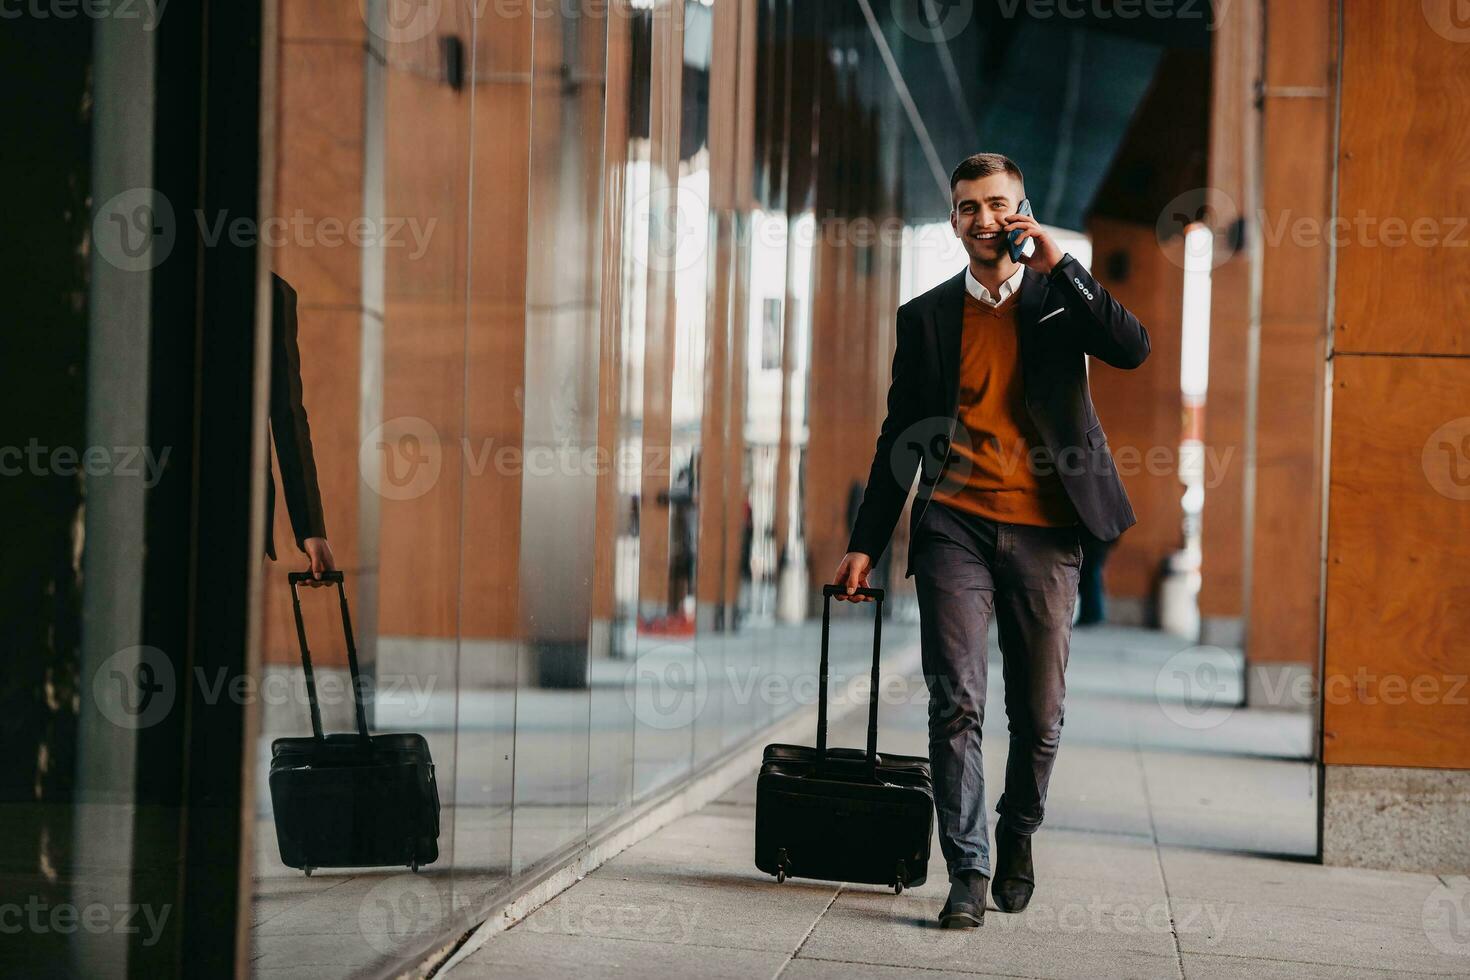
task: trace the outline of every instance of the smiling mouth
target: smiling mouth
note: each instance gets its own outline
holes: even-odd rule
[[[998,238],[1001,232],[997,232],[981,233],[974,233],[971,237],[981,240],[992,240]]]

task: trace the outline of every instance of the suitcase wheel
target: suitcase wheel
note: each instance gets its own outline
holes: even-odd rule
[[[895,894],[897,895],[902,893],[906,884],[907,870],[905,862],[900,859],[897,863],[894,890]]]
[[[310,877],[314,869],[310,866],[305,866],[303,869],[306,877]]]
[[[410,868],[413,873],[418,873],[419,869],[419,864],[416,859],[410,863]]]
[[[777,867],[776,876],[778,884],[783,883],[787,876],[787,870],[789,862],[786,850],[782,847],[777,854]]]

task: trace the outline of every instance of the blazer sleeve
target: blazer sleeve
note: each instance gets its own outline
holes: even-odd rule
[[[875,565],[886,548],[901,513],[920,463],[920,457],[893,454],[899,438],[918,421],[922,403],[919,397],[920,372],[917,318],[903,306],[897,313],[896,339],[886,416],[880,430],[864,493],[849,540],[848,551],[868,554]]]
[[[1078,343],[1083,351],[1116,368],[1133,369],[1142,365],[1150,353],[1150,342],[1147,330],[1136,317],[1108,293],[1086,269],[1071,254],[1066,254],[1051,273],[1051,288],[1074,315],[1071,319],[1076,325]]]
[[[271,387],[270,392],[270,426],[280,471],[282,491],[298,548],[302,550],[305,538],[326,536],[323,510],[306,411],[304,407],[297,333],[297,310],[296,293],[284,280],[273,274]]]

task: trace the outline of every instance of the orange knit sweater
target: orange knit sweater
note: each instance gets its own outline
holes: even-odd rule
[[[958,420],[951,457],[933,498],[952,507],[998,522],[1043,526],[1065,526],[1079,522],[1075,511],[1049,460],[1038,467],[1033,449],[1043,445],[1025,406],[1018,336],[1019,291],[995,308],[965,294],[959,378]]]

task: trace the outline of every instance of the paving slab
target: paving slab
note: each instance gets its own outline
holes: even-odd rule
[[[1315,770],[1292,756],[1304,730],[1297,714],[1234,709],[1212,729],[1195,729],[1155,696],[1152,680],[1185,645],[1138,630],[1080,631],[1073,658],[1084,676],[1072,695],[1043,828],[1034,843],[1039,885],[1029,909],[1013,916],[991,907],[981,930],[940,930],[934,920],[947,890],[943,859],[935,839],[927,883],[898,895],[880,887],[794,880],[778,885],[753,864],[755,777],[753,773],[697,813],[683,817],[629,848],[471,954],[447,974],[455,978],[765,977],[789,980],[1009,977],[1102,978],[1470,976],[1470,941],[1453,912],[1470,881],[1315,865]],[[928,752],[923,701],[901,697],[881,705],[881,751],[919,755]],[[990,811],[1001,789],[1007,748],[1001,683],[995,670],[984,747]],[[831,744],[861,746],[865,741],[866,715],[858,709],[833,721]],[[341,929],[346,919],[307,905],[300,922]],[[334,899],[377,909],[354,882]],[[397,936],[392,919],[364,928],[381,942]],[[260,976],[289,975],[290,964],[261,960]],[[266,921],[264,928],[290,936],[298,926]]]
[[[1408,980],[1428,976],[1423,973],[1378,969],[1357,965],[1350,967],[1286,960],[1215,954],[1203,954],[1184,951],[1183,958],[1185,976],[1192,980]],[[1463,970],[1450,976],[1465,976]]]
[[[828,960],[806,957],[790,962],[780,974],[781,980],[898,980],[915,977],[915,970],[881,965]],[[972,980],[1015,976],[1010,974],[962,972],[939,969],[922,971],[923,980]]]
[[[1155,835],[1160,843],[1191,845],[1268,854],[1314,856],[1316,850],[1317,766],[1307,761],[1144,750],[1139,751]],[[1270,819],[1261,819],[1263,801],[1270,801]]]
[[[628,848],[597,870],[615,875],[675,882],[703,880],[712,883],[728,879],[770,880],[768,876],[756,869],[754,863],[754,812],[752,808],[722,808],[709,808],[681,820]]]
[[[1095,978],[1122,976],[1178,977],[1178,959],[1166,926],[1163,935],[1145,930],[1130,932],[1112,928],[1110,922],[1077,918],[1076,926],[1058,927],[1055,915],[1029,920],[1019,916],[1011,917],[991,908],[981,929],[943,930],[934,920],[936,905],[931,901],[898,896],[867,910],[836,906],[824,917],[795,957],[798,961],[805,957],[883,965],[915,971],[942,970],[958,973],[993,973],[1023,976]]]
[[[1327,867],[1304,860],[1281,860],[1266,856],[1203,849],[1165,846],[1158,851],[1171,896],[1182,899],[1209,900],[1274,907],[1370,912],[1409,915],[1417,919],[1432,892],[1443,887],[1436,875],[1341,867]]]
[[[556,935],[550,937],[515,928],[496,939],[452,971],[455,980],[480,980],[484,978],[574,977],[578,980],[609,980],[632,977],[642,980],[689,980],[694,977],[716,980],[742,980],[776,976],[787,958],[785,953],[600,937]]]
[[[515,928],[541,934],[578,935],[659,942],[664,944],[783,951],[796,948],[829,905],[836,886],[776,887],[767,879],[722,879],[715,888],[709,882],[689,883],[622,877],[615,874],[595,874],[536,910]]]
[[[1400,907],[1363,910],[1270,905],[1265,903],[1241,904],[1181,899],[1173,901],[1178,916],[1190,915],[1191,910],[1208,905],[1212,916],[1200,918],[1201,931],[1179,934],[1181,948],[1186,952],[1213,953],[1352,968],[1388,969],[1409,972],[1463,976],[1470,975],[1470,956],[1437,950],[1422,915]],[[1222,923],[1219,929],[1205,925],[1211,921]]]

